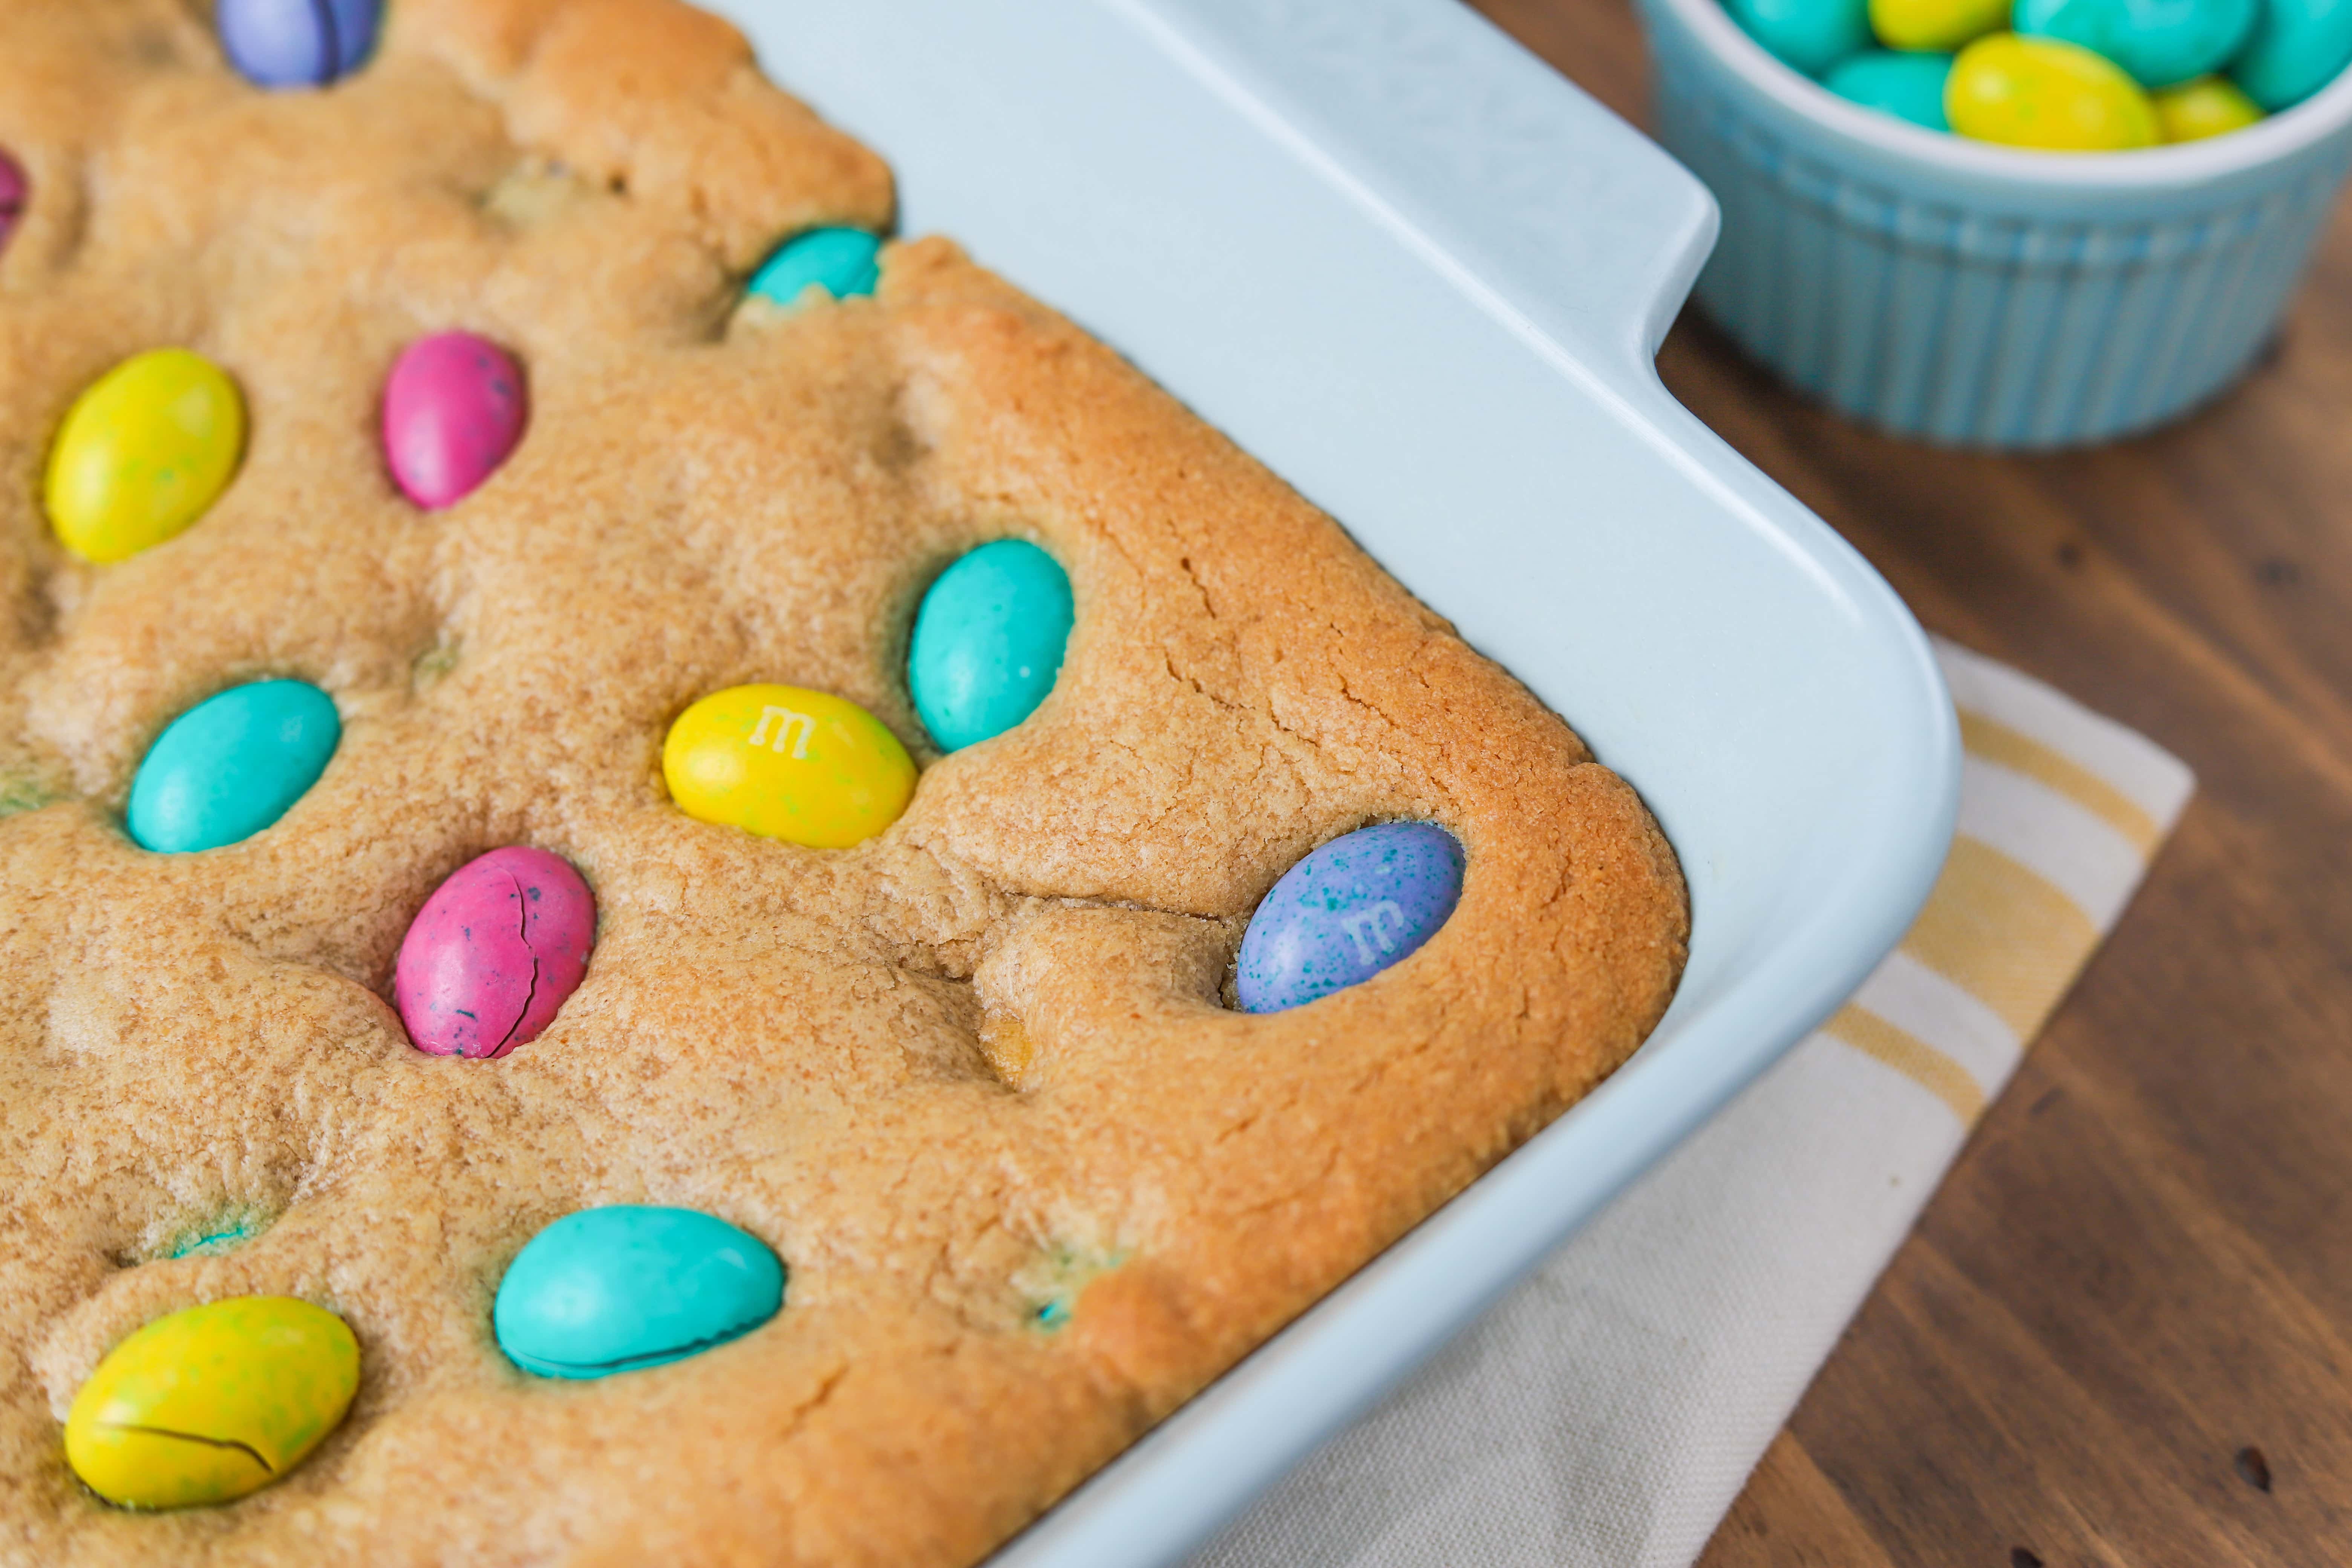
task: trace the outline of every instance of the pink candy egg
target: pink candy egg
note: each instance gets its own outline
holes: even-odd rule
[[[534,847],[508,847],[479,856],[446,879],[417,913],[401,946],[394,974],[394,1001],[414,1045],[429,1055],[495,1058],[538,1037],[583,979],[594,937],[594,898],[578,873],[562,858]]]
[[[527,395],[521,365],[497,344],[469,332],[448,332],[421,339],[403,352],[385,385],[382,434],[391,471],[403,492],[421,507],[435,510],[456,504],[479,486],[507,459],[522,437],[527,418]]]
[[[5,248],[22,216],[29,196],[28,183],[21,167],[4,147],[0,147],[0,250]]]

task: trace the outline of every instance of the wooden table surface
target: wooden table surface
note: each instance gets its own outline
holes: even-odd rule
[[[2000,458],[1939,451],[1860,431],[1787,394],[1705,323],[1685,316],[1661,357],[1665,382],[1700,417],[1853,541],[1933,629],[2027,670],[2148,734],[2195,768],[2200,792],[2131,909],[1984,1123],[1712,1542],[1705,1568],[1989,1568],[2352,1564],[2352,205],[2346,205],[2278,347],[2245,384],[2182,426],[2118,446],[2063,457]],[[1492,18],[1626,118],[1643,123],[1648,84],[1628,0],[1476,0]]]

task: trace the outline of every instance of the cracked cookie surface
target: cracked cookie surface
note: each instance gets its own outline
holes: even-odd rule
[[[1357,552],[1338,527],[1096,342],[934,238],[891,247],[877,297],[792,313],[737,308],[742,279],[781,237],[815,224],[886,225],[887,169],[761,79],[730,28],[667,0],[402,0],[369,67],[324,93],[257,93],[225,67],[197,7],[170,0],[0,1],[0,137],[35,193],[0,268],[0,1563],[971,1563],[1593,1086],[1655,1023],[1679,974],[1688,919],[1675,859],[1639,801],[1559,721]],[[162,1516],[112,1510],[74,1483],[58,1420],[109,1345],[173,1309],[237,1294],[298,1295],[342,1314],[364,1352],[351,1418],[299,1471],[234,1505]],[[760,1236],[792,1269],[785,1310],[765,1328],[685,1363],[579,1385],[531,1380],[497,1353],[488,1305],[505,1265],[549,1221],[608,1202],[696,1207]],[[170,543],[104,569],[70,561],[39,512],[39,469],[62,409],[111,363],[167,342],[204,352],[237,379],[252,416],[244,467],[209,514]],[[705,692],[771,679],[841,694],[878,716],[925,768],[898,824],[853,850],[814,851],[687,819],[664,795],[658,752],[669,721]],[[601,918],[587,976],[542,1035],[495,1062],[420,1055],[387,1002],[403,931],[443,878],[508,843],[562,854],[589,879]],[[1242,921],[1283,870],[1338,833],[1395,817],[1443,822],[1469,856],[1461,905],[1424,949],[1370,982],[1294,1012],[1251,1017],[1223,1005]],[[320,783],[270,831],[200,856],[146,855],[121,828],[131,771],[163,726],[212,692],[267,674],[314,681],[337,701],[344,739]],[[929,746],[905,689],[907,637],[921,589],[964,550],[1005,536],[1038,542],[1068,570],[1077,620],[1056,689],[1020,728],[950,757]],[[383,377],[408,342],[449,329],[483,333],[529,367],[531,424],[505,468],[448,511],[421,512],[394,488],[374,437]]]

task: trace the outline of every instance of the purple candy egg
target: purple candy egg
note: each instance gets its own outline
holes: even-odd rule
[[[385,384],[382,432],[388,463],[398,488],[418,505],[432,510],[451,506],[473,491],[505,462],[521,438],[528,417],[526,384],[520,365],[497,344],[469,332],[447,332],[419,340],[403,353]]]
[[[1253,914],[1240,949],[1235,982],[1241,1007],[1253,1014],[1293,1008],[1368,979],[1417,950],[1444,925],[1460,900],[1465,853],[1452,833],[1433,824],[1414,822],[1371,826],[1343,836],[1313,851],[1281,878]]]
[[[217,0],[216,23],[223,47],[232,64],[254,84],[273,89],[324,86],[358,68],[373,49],[380,18],[381,0]]]
[[[29,184],[21,167],[5,149],[0,149],[0,251],[4,251],[20,219],[29,197]]]
[[[559,856],[530,847],[509,847],[488,852],[458,869],[442,883],[416,915],[401,946],[394,974],[394,1001],[414,1046],[427,1054],[480,1058],[499,1058],[541,1033],[583,978],[594,939],[594,897],[574,868]]]

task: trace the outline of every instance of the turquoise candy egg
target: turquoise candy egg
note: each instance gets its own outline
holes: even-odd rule
[[[1954,62],[1952,55],[1936,52],[1902,52],[1873,48],[1840,63],[1823,79],[1823,85],[1831,91],[1862,106],[1874,109],[1932,131],[1948,132],[1950,128],[1945,109],[1945,88]]]
[[[950,752],[982,742],[1020,724],[1043,702],[1055,685],[1074,623],[1073,595],[1067,575],[1049,553],[1027,542],[1005,539],[980,547],[959,559],[932,584],[919,610],[910,647],[908,679],[919,715],[937,744]]]
[[[318,688],[298,680],[271,679],[230,689],[189,710],[167,727],[152,746],[134,777],[126,822],[131,837],[144,848],[162,854],[200,851],[238,843],[272,826],[317,782],[340,742],[341,722],[334,702]]]
[[[658,1365],[697,1354],[754,1330],[777,1314],[782,1302],[786,1271],[775,1254],[757,1237],[710,1215],[683,1208],[613,1205],[575,1212],[544,1228],[520,1250],[502,1279],[493,1304],[493,1326],[499,1346],[520,1368],[541,1376],[583,1380]]]
[[[865,231],[844,227],[824,227],[806,232],[784,243],[755,273],[749,286],[750,293],[787,308],[801,303],[808,289],[816,288],[835,300],[874,293],[879,279],[879,237]]]
[[[2252,31],[2263,0],[2017,0],[2012,19],[2016,32],[2077,44],[2110,59],[2147,88],[2168,87],[2219,69],[2236,54]]]
[[[1866,0],[1726,0],[1726,7],[1736,22],[1762,47],[1790,68],[1810,76],[1819,76],[1842,60],[1873,44]]]
[[[2247,45],[2229,68],[2228,75],[2265,110],[2275,114],[2312,96],[2352,65],[2352,0],[2263,0],[2261,14]]]

